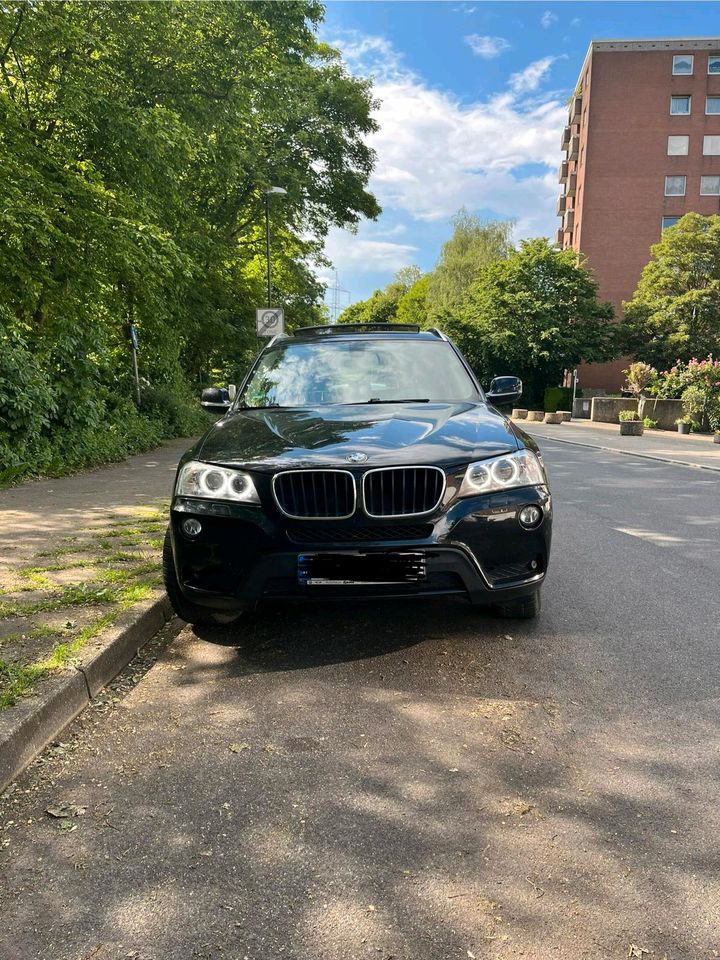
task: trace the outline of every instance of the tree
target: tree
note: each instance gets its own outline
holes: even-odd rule
[[[644,269],[632,300],[623,304],[624,318],[619,329],[623,352],[638,357],[659,368],[669,367],[678,359],[686,361],[695,356],[720,353],[720,215],[705,217],[695,213],[688,213],[674,226],[663,231],[661,240],[651,248],[652,259]]]
[[[393,280],[383,290],[376,290],[369,299],[350,305],[338,318],[338,323],[383,323],[396,322],[398,307],[403,298],[422,275],[418,267],[410,266],[400,269]]]
[[[511,236],[515,221],[485,221],[462,209],[453,219],[453,235],[443,246],[438,263],[428,282],[427,297],[428,314],[433,320],[458,313],[464,303],[472,285],[485,267],[497,260],[507,256],[511,248]]]
[[[26,378],[47,384],[46,424],[37,438],[0,423],[0,461],[32,460],[31,444],[52,445],[59,431],[100,430],[132,393],[127,331],[130,322],[139,328],[141,377],[178,393],[219,364],[240,370],[256,347],[253,310],[264,301],[264,195],[269,185],[283,185],[288,195],[272,205],[272,243],[277,303],[286,307],[291,322],[313,322],[319,314],[322,289],[311,268],[322,259],[323,240],[330,226],[351,226],[380,212],[376,200],[366,189],[374,158],[366,137],[375,130],[369,82],[348,74],[338,53],[316,38],[323,11],[319,2],[130,2],[94,3],[20,0],[0,6],[0,333],[18,357],[33,359]],[[10,425],[9,410],[22,408],[19,380],[0,391],[0,418]]]
[[[530,398],[539,401],[546,387],[560,384],[565,369],[573,367],[583,359],[593,362],[607,361],[614,353],[612,305],[597,301],[597,287],[586,267],[577,263],[577,254],[573,250],[558,251],[543,238],[525,241],[504,260],[498,260],[486,267],[472,287],[465,307],[451,331],[483,382],[487,383],[495,375],[514,374],[522,378]]]
[[[426,274],[415,281],[399,301],[397,306],[396,317],[397,322],[415,324],[421,327],[426,327],[428,322],[427,292],[431,276]]]

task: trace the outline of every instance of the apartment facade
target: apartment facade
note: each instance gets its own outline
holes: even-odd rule
[[[690,210],[706,215],[720,213],[720,38],[596,41],[590,44],[569,109],[568,123],[562,132],[561,148],[565,154],[558,177],[563,187],[556,212],[563,219],[557,234],[557,245],[581,251],[587,257],[603,299],[612,301],[619,315],[622,301],[630,299],[650,255],[650,246],[659,241],[662,231]],[[580,387],[616,390],[624,380],[621,372],[627,360],[581,367]]]

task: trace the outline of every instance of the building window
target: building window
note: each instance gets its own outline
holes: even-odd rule
[[[708,175],[700,177],[700,195],[705,196],[720,196],[720,176],[716,175]]]
[[[664,230],[669,227],[673,226],[679,221],[680,217],[678,216],[667,216],[662,218],[662,229]]]
[[[689,115],[691,112],[691,96],[671,96],[670,107],[670,115]]]
[[[668,156],[684,156],[688,155],[689,149],[689,136],[685,135],[673,135],[668,136],[667,153]]]
[[[707,96],[706,99],[706,108],[705,110],[706,114],[720,114],[720,96]]]
[[[686,180],[686,176],[681,176],[673,175],[665,177],[665,196],[685,196]]]
[[[714,136],[704,136],[703,141],[703,155],[710,156],[720,155],[720,136]]]
[[[708,74],[720,74],[720,56],[709,56],[708,61]]]
[[[693,72],[693,63],[694,59],[693,55],[674,55],[673,60],[672,71],[673,75],[691,75]]]

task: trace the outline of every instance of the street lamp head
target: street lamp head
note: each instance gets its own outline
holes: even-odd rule
[[[287,194],[287,189],[277,186],[271,186],[264,192],[268,195],[272,194],[285,195]]]

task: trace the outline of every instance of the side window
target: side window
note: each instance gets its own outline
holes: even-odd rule
[[[690,115],[691,111],[691,96],[671,96],[670,101],[670,115]]]
[[[665,177],[665,196],[684,196],[686,189],[686,178],[684,175],[680,176],[674,175]]]
[[[688,55],[683,54],[673,56],[673,60],[672,71],[673,75],[692,75],[694,59],[693,55]]]
[[[668,136],[667,153],[668,156],[684,156],[688,155],[689,149],[689,135],[672,135]]]

